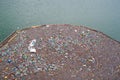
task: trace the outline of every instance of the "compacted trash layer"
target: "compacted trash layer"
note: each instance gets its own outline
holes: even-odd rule
[[[25,29],[14,32],[13,34],[0,44],[0,80],[120,80],[120,42],[114,40],[109,37],[101,32],[88,28],[84,26],[76,26],[65,24],[63,25],[50,25],[34,26],[30,28]]]

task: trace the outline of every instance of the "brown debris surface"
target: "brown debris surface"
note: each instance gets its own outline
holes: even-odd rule
[[[0,80],[120,80],[120,44],[119,42],[114,40],[102,33],[83,26],[75,26],[66,24],[64,25],[47,25],[39,26],[21,30],[22,31],[15,31],[17,32],[11,37],[3,43],[1,43],[0,54]]]

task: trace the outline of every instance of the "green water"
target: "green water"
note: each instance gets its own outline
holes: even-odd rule
[[[0,41],[4,40],[6,37],[14,31],[18,29],[23,29],[21,28],[29,27],[33,25],[50,24],[65,24],[82,25],[89,26],[89,27],[100,31],[105,33],[106,34],[119,41],[120,41],[120,4],[119,6],[120,0],[0,0]]]

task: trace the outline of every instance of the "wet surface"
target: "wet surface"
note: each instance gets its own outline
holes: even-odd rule
[[[6,39],[6,44],[4,41],[4,45],[0,44],[2,45],[0,49],[0,80],[120,80],[120,43],[114,40],[102,33],[95,30],[93,30],[84,26],[76,26],[65,24],[63,25],[49,25],[37,26],[19,31],[18,31],[7,40]]]

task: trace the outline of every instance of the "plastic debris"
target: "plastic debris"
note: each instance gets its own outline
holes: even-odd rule
[[[46,25],[46,27],[49,27],[49,25]]]
[[[4,76],[5,80],[8,79],[8,76]]]
[[[76,28],[74,31],[77,32]]]
[[[29,46],[28,49],[30,52],[36,53],[36,49],[33,47]]]
[[[10,59],[8,59],[7,62],[10,63],[13,61]]]
[[[36,39],[33,39],[30,43],[29,46],[33,47],[34,45],[35,47]]]
[[[36,41],[36,39],[33,39],[30,43],[28,47],[28,50],[31,52],[36,53],[36,49],[34,48]]]
[[[36,27],[20,31],[17,32],[17,36],[12,40],[1,48],[0,49],[0,80],[40,80],[38,79],[45,80],[57,80],[58,78],[64,80],[85,80],[83,79],[90,80],[99,80],[106,79],[115,80],[120,77],[119,76],[120,70],[120,66],[119,62],[120,58],[119,51],[120,53],[120,45],[116,42],[111,39],[105,37],[105,36],[98,32],[81,26],[81,27],[69,25],[64,24],[66,25],[45,25],[41,27]]]

